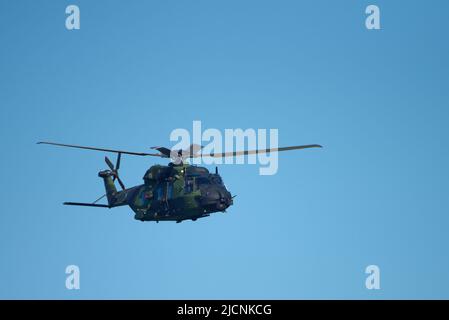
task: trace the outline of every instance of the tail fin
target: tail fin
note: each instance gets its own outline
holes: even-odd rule
[[[106,194],[99,198],[93,203],[69,202],[64,202],[63,205],[80,206],[97,207],[110,208],[125,205],[129,203],[127,203],[126,194],[127,194],[126,190],[118,192],[115,186],[114,182],[112,178],[114,176],[113,172],[109,171],[110,170],[106,170],[98,173],[99,177],[103,178],[106,191]],[[103,198],[106,195],[108,204],[97,204],[96,202]]]
[[[109,206],[113,206],[115,201],[115,195],[117,194],[117,190],[113,181],[111,172],[109,170],[99,172],[99,177],[103,178],[106,192],[106,196],[108,201]]]
[[[114,207],[126,205],[128,204],[126,196],[127,195],[127,191],[125,190],[121,191],[117,191],[117,190],[112,177],[114,176],[113,172],[109,171],[110,170],[107,170],[99,172],[99,177],[103,178],[105,187],[106,195],[109,207]]]

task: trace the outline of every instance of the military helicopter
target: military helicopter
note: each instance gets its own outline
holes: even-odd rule
[[[134,211],[136,220],[145,221],[175,221],[179,223],[185,220],[195,221],[199,218],[206,217],[215,212],[223,212],[232,205],[234,198],[225,186],[216,166],[212,174],[207,168],[189,164],[185,160],[200,157],[214,157],[219,158],[228,157],[311,148],[319,148],[323,147],[317,144],[276,148],[209,154],[201,153],[202,146],[192,144],[187,150],[173,150],[163,147],[151,147],[159,153],[144,153],[127,151],[48,142],[37,142],[42,144],[106,152],[118,154],[115,166],[106,155],[105,161],[109,169],[101,171],[97,175],[104,180],[106,193],[92,203],[72,202],[64,202],[63,205],[111,208],[128,205]],[[143,176],[144,183],[127,189],[119,175],[119,171],[122,154],[138,156],[148,156],[164,158],[168,158],[172,160],[167,166],[161,165],[152,165]],[[105,196],[108,204],[97,203]],[[122,189],[118,192],[115,184],[116,180]]]

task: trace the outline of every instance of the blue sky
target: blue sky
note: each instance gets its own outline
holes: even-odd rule
[[[448,214],[449,154],[449,49],[446,1],[171,1],[22,1],[0,1],[0,129],[1,133],[0,298],[151,298],[271,298],[275,299],[328,298],[449,298]],[[92,201],[105,190],[96,172],[105,168],[103,153],[38,146],[35,142],[43,140],[144,151],[155,145],[170,146],[169,133],[176,128],[191,129],[193,120],[201,120],[204,128],[278,128],[280,146],[319,143],[326,148],[279,154],[279,172],[273,176],[260,176],[256,165],[219,166],[227,187],[238,197],[228,213],[182,224],[137,222],[127,207],[109,210],[61,206],[62,201]],[[144,171],[158,159],[123,157],[121,177],[128,186],[141,183]],[[381,30],[371,32],[365,28],[365,7],[376,3],[381,9]],[[65,30],[65,6],[76,3],[81,11],[81,30]],[[365,289],[365,266],[377,264],[381,271],[381,290],[375,291]],[[74,263],[81,269],[81,289],[70,291],[65,288],[65,268]]]

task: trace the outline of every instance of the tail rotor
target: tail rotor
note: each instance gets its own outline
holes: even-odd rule
[[[105,161],[108,166],[111,170],[113,177],[113,181],[117,180],[123,190],[125,190],[126,189],[124,184],[120,178],[118,173],[119,167],[120,169],[121,158],[121,154],[119,151],[117,159],[116,164],[115,166],[107,156],[105,157]]]

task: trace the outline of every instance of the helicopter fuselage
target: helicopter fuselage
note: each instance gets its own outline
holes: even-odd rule
[[[206,217],[215,212],[224,212],[233,202],[233,198],[224,185],[219,173],[212,174],[206,168],[187,164],[174,165],[170,163],[168,166],[154,165],[144,174],[144,184],[117,192],[109,171],[103,171],[98,174],[104,179],[109,207],[128,205],[135,213],[135,219],[142,221],[175,221],[180,222],[188,219],[195,220],[199,218]]]

